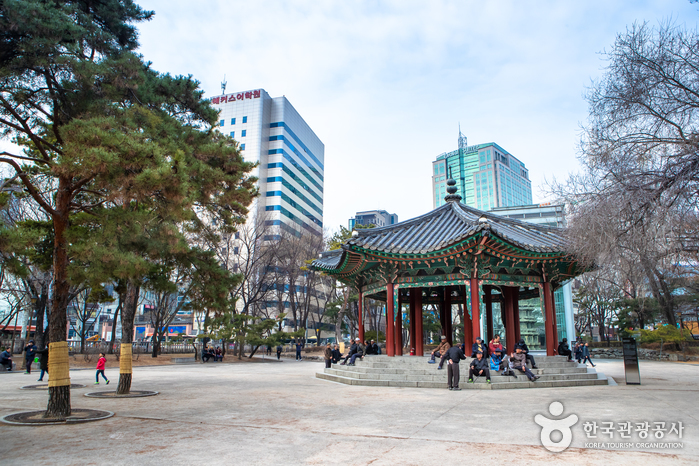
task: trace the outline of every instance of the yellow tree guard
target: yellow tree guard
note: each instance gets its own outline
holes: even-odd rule
[[[132,343],[121,343],[120,366],[120,374],[132,374]]]
[[[69,365],[69,354],[68,343],[64,341],[60,342],[49,343],[49,387],[70,386]]]

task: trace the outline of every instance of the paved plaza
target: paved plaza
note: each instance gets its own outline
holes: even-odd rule
[[[578,387],[488,391],[349,386],[315,379],[315,372],[322,369],[322,363],[286,361],[237,364],[202,364],[135,367],[133,389],[160,391],[156,397],[109,400],[88,398],[82,394],[107,388],[104,384],[94,387],[94,370],[71,370],[72,382],[86,384],[87,388],[72,390],[73,407],[111,410],[116,416],[103,421],[67,426],[31,427],[0,425],[0,460],[1,464],[238,464],[242,465],[331,464],[360,465],[443,465],[477,461],[520,464],[696,464],[699,460],[699,365],[641,361],[642,386],[625,386],[622,361],[598,361],[598,370],[617,379],[619,386]],[[549,416],[549,403],[560,400],[564,407],[562,418],[574,413],[580,419],[573,427],[573,445],[562,453],[552,453],[541,447],[539,426],[533,420],[537,414]],[[0,374],[1,414],[45,408],[47,396],[43,391],[19,390],[24,385],[36,383],[36,375]],[[583,423],[613,422],[615,430],[624,422],[651,423],[650,436],[643,441],[634,430],[626,441],[615,431],[611,440],[598,430],[596,439],[586,439]],[[661,440],[653,438],[653,422],[683,423],[683,438],[667,432]],[[638,444],[643,442],[680,443],[682,448],[649,449]],[[118,368],[107,369],[112,389],[118,378]],[[590,448],[590,443],[606,443],[604,448]]]

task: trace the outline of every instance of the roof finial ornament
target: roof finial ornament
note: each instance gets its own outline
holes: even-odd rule
[[[443,199],[447,202],[460,202],[462,199],[462,197],[456,193],[458,190],[456,186],[456,182],[452,176],[452,171],[451,167],[448,167],[448,174],[449,178],[447,181],[447,196]]]

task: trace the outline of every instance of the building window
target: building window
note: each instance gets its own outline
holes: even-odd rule
[[[222,128],[225,124],[225,120],[220,120],[220,125]]]
[[[235,132],[233,131],[230,132],[230,137],[234,138],[235,136]]]
[[[240,145],[240,149],[243,150],[245,150],[245,145],[244,143]]]
[[[246,137],[246,130],[242,130],[241,138],[242,137]]]
[[[231,123],[229,124],[234,125],[235,125],[236,121],[236,119],[235,118],[231,118]]]
[[[236,255],[240,254],[239,253],[239,247],[234,247],[233,249],[233,253]]]
[[[247,123],[247,116],[244,116],[243,119],[242,123]]]

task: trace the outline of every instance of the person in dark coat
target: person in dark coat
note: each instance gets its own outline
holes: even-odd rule
[[[341,353],[340,353],[338,344],[336,343],[333,348],[332,353],[332,363],[334,364],[338,362],[342,357]]]
[[[331,368],[332,360],[332,352],[331,344],[327,343],[324,353],[325,364],[325,368]]]
[[[470,365],[468,383],[473,383],[473,379],[474,375],[477,377],[485,375],[487,384],[491,382],[490,377],[490,373],[487,359],[483,357],[483,353],[478,352],[475,359],[473,359]]]
[[[37,350],[36,353],[39,357],[40,371],[40,378],[36,381],[43,381],[44,374],[48,373],[48,363],[49,351],[48,346],[42,350]]]
[[[581,347],[582,363],[586,365],[588,361],[592,366],[593,367],[595,367],[594,363],[592,363],[591,359],[591,355],[589,350],[588,343],[583,344],[585,345]]]
[[[343,365],[347,364],[348,360],[358,352],[359,348],[359,339],[357,338],[352,344],[347,355],[344,359],[344,361],[339,364]]]
[[[12,371],[12,365],[13,363],[12,359],[12,355],[9,349],[3,348],[3,350],[0,354],[0,362],[7,371]]]
[[[582,359],[582,349],[583,345],[582,342],[578,341],[575,346],[574,350],[575,356],[576,361],[577,359],[578,364],[580,364]]]
[[[277,345],[276,349],[277,359],[280,360],[280,358],[282,351],[282,347],[281,345]]]
[[[572,358],[572,353],[568,346],[567,340],[565,337],[560,343],[557,350],[558,350],[558,354],[562,356],[567,356],[569,362]]]
[[[483,354],[484,358],[487,358],[489,354],[487,345],[484,342],[482,338],[478,337],[477,337],[474,344],[472,346],[472,353],[470,357],[475,358],[478,352],[481,352]]]
[[[532,355],[530,353],[529,355],[529,350],[526,344],[524,339],[520,339],[518,343],[515,345],[515,349],[520,348],[525,355],[527,361],[529,361],[532,365],[532,369],[537,369],[536,363]]]
[[[30,340],[24,349],[25,355],[26,374],[31,374],[31,366],[34,360],[37,347],[34,345],[34,341]]]
[[[301,353],[303,346],[300,342],[297,342],[295,347],[296,349],[296,360],[300,361],[301,359],[302,361],[302,357]]]
[[[445,354],[447,362],[447,378],[449,390],[461,390],[459,387],[459,381],[460,375],[459,364],[460,360],[465,360],[466,358],[463,352],[459,346],[450,347]]]

